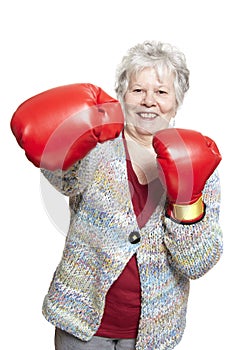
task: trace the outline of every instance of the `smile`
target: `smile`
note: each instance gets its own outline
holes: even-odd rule
[[[159,116],[158,115],[158,114],[150,112],[140,112],[142,113],[137,113],[141,118],[146,119],[154,119]]]

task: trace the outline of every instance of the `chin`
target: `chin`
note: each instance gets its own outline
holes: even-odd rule
[[[145,127],[138,126],[137,128],[138,132],[139,133],[143,135],[153,135],[157,132],[161,130],[166,129],[169,127],[169,123],[156,123],[158,124],[148,127],[143,126]]]

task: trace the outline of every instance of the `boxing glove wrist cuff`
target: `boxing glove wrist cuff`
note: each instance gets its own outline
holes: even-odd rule
[[[190,223],[195,222],[199,220],[203,217],[204,211],[204,206],[203,201],[201,196],[197,201],[192,204],[188,205],[183,205],[173,204],[172,215],[175,220],[182,222],[186,222]]]

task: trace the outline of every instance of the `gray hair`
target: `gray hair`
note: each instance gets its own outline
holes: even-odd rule
[[[189,88],[189,71],[186,65],[186,59],[183,53],[181,52],[175,47],[167,43],[152,41],[146,41],[141,44],[138,44],[130,49],[129,48],[128,55],[124,56],[117,70],[116,75],[115,91],[120,102],[123,103],[125,94],[128,88],[129,81],[132,74],[135,74],[148,67],[152,67],[156,69],[159,78],[167,72],[175,74],[174,86],[178,108],[182,104],[185,94]]]

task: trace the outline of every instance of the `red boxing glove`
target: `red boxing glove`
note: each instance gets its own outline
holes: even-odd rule
[[[11,120],[11,129],[19,144],[25,151],[27,157],[35,166],[52,170],[61,169],[66,170],[76,162],[81,159],[92,149],[96,146],[97,142],[103,142],[107,140],[113,139],[119,135],[124,125],[124,116],[119,102],[107,94],[100,88],[91,84],[73,84],[54,88],[41,93],[27,100],[18,107]]]
[[[158,168],[160,178],[166,189],[169,203],[167,211],[167,215],[179,222],[188,223],[193,223],[201,219],[204,214],[204,205],[202,199],[202,192],[206,182],[221,160],[221,156],[217,147],[214,141],[198,132],[191,130],[171,128],[159,131],[155,135],[153,139],[153,146],[157,155]]]

